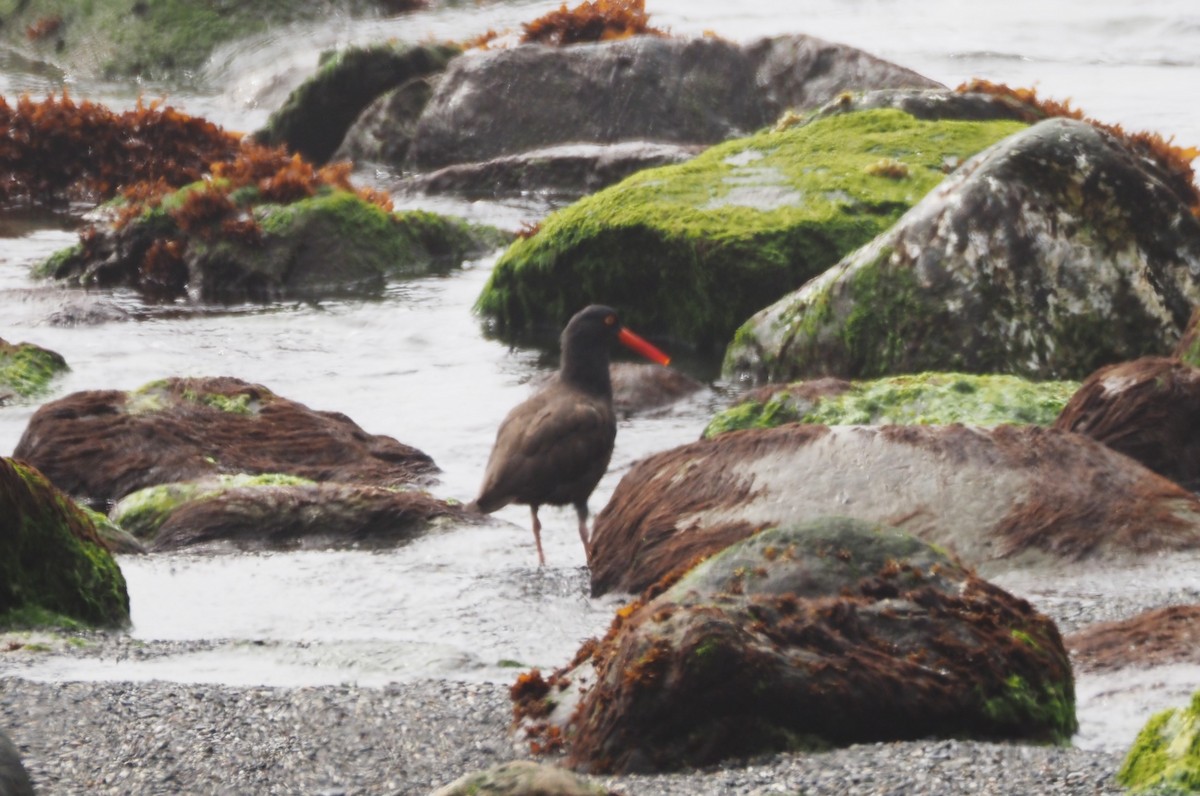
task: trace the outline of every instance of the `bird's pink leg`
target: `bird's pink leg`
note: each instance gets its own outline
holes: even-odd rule
[[[538,506],[531,504],[532,525],[539,561],[539,566],[545,566],[545,559],[540,537],[541,525],[538,516]]]
[[[585,559],[590,562],[590,551],[589,532],[587,520],[588,518],[588,512],[586,503],[582,505],[576,504],[576,508],[579,526],[579,533],[585,552]]]

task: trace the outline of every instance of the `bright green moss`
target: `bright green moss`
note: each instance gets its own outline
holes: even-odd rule
[[[205,405],[222,412],[233,414],[248,415],[256,413],[258,404],[249,393],[240,393],[233,395],[225,395],[217,393],[200,394],[192,390],[184,390],[182,396],[185,400]]]
[[[54,488],[39,472],[15,460],[0,459],[0,627],[44,625],[69,626],[73,623],[109,627],[129,624],[129,604],[125,581],[113,557],[103,545],[91,520],[71,499]]]
[[[538,234],[514,243],[499,261],[476,306],[480,312],[496,320],[499,332],[513,334],[543,326],[558,328],[578,307],[597,300],[620,307],[627,323],[646,332],[673,336],[701,347],[723,345],[744,320],[882,232],[944,177],[944,162],[966,157],[1023,128],[1014,122],[920,121],[900,111],[880,110],[834,116],[799,127],[768,132],[716,146],[687,163],[644,171],[546,218]],[[907,173],[879,167],[879,163],[902,162]]]
[[[1003,693],[985,701],[983,713],[999,725],[1014,727],[1034,726],[1044,728],[1050,733],[1051,740],[1059,744],[1069,744],[1071,737],[1078,729],[1072,683],[1045,681],[1040,689],[1034,687],[1023,678],[1014,674],[1007,678]]]
[[[11,344],[0,339],[0,394],[10,391],[23,398],[37,397],[48,391],[50,383],[54,377],[69,370],[65,360],[58,354],[29,343]]]
[[[1196,692],[1188,708],[1170,709],[1154,715],[1140,732],[1117,775],[1117,781],[1135,793],[1174,794],[1194,794],[1200,791],[1200,692]]]
[[[768,428],[792,422],[818,423],[828,425],[943,425],[959,423],[989,427],[1004,424],[1051,425],[1079,385],[1071,381],[1036,382],[1010,375],[979,375],[955,373],[921,373],[853,383],[848,391],[813,401],[798,398],[784,387],[764,401],[746,401],[720,413],[711,420],[704,433],[707,437],[742,428]]]

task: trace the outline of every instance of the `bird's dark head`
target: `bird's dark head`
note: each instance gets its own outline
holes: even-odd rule
[[[666,366],[670,359],[655,347],[624,327],[614,309],[603,305],[591,305],[576,313],[567,324],[561,336],[562,358],[560,371],[563,379],[593,391],[611,393],[608,370],[612,342],[616,341],[652,360]]]
[[[602,305],[595,304],[584,308],[572,316],[563,331],[560,342],[564,351],[573,346],[577,340],[585,344],[590,341],[602,343],[607,347],[610,343],[616,340],[622,327],[617,313],[613,308]]]

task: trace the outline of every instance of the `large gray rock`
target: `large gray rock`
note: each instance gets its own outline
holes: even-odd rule
[[[1038,378],[1082,378],[1103,364],[1171,351],[1200,297],[1200,221],[1171,187],[1171,176],[1123,141],[1085,122],[1059,118],[1040,123],[979,153],[911,209],[889,230],[795,292],[755,315],[739,330],[724,360],[726,376],[757,381],[787,381],[826,375],[861,378],[927,370],[1010,373]]]
[[[265,128],[256,133],[257,140],[270,145],[284,145],[315,163],[325,163],[337,151],[350,127],[364,110],[382,94],[407,84],[423,85],[427,77],[441,72],[451,58],[460,53],[459,48],[445,45],[415,46],[383,45],[359,47],[331,54],[324,59],[318,73],[293,91],[283,106],[271,115]]]
[[[844,90],[892,87],[936,87],[938,83],[855,49],[806,36],[787,36],[763,40],[744,46],[716,38],[685,39],[638,36],[623,40],[561,47],[530,45],[467,53],[450,64],[419,122],[409,156],[416,170],[426,171],[457,163],[475,162],[566,143],[642,140],[688,144],[711,143],[746,134],[774,121],[784,109],[817,107]]]

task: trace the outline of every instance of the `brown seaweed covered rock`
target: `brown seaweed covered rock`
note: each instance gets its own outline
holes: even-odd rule
[[[120,627],[129,624],[129,600],[124,577],[88,514],[27,463],[0,457],[0,629],[15,626],[80,623],[99,627]]]
[[[276,395],[264,387],[232,378],[172,378],[148,384],[135,391],[92,391],[75,393],[41,407],[33,416],[13,455],[36,465],[60,489],[99,508],[143,487],[229,473],[285,473],[317,481],[340,481],[391,487],[421,482],[438,470],[428,455],[388,437],[368,434],[343,414],[315,410]]]
[[[1055,424],[1056,428],[1084,434],[1140,462],[1152,470],[1194,491],[1200,490],[1200,370],[1173,358],[1146,357],[1137,360],[1106,366],[1089,376],[1063,409]]]
[[[113,518],[147,541],[151,553],[205,545],[209,549],[255,550],[340,549],[386,549],[408,541],[438,525],[449,522],[466,523],[472,519],[459,504],[450,504],[417,489],[396,489],[349,483],[314,483],[288,477],[266,476],[254,478],[233,477],[227,486],[212,480],[152,487],[133,493],[113,507]]]
[[[1130,618],[1090,625],[1066,638],[1065,642],[1072,655],[1076,669],[1089,672],[1151,667],[1179,663],[1200,664],[1200,605],[1174,605],[1143,612]]]
[[[593,593],[635,592],[761,529],[834,513],[886,524],[943,547],[986,572],[1089,558],[1119,560],[1138,554],[1200,547],[1200,498],[1120,454],[1082,435],[1034,426],[829,426],[796,424],[776,428],[736,431],[643,458],[627,473],[596,520],[589,556]]]
[[[561,732],[573,764],[603,772],[659,771],[711,764],[724,759],[817,746],[936,737],[1032,740],[1065,743],[1076,729],[1072,672],[1056,626],[1024,601],[988,583],[938,549],[911,536],[870,523],[834,516],[762,531],[706,561],[660,595],[633,609],[622,609],[608,635],[583,662],[578,675],[593,680]],[[545,705],[545,696],[517,706],[519,716]],[[549,680],[551,701],[557,685],[577,675],[569,670]]]

